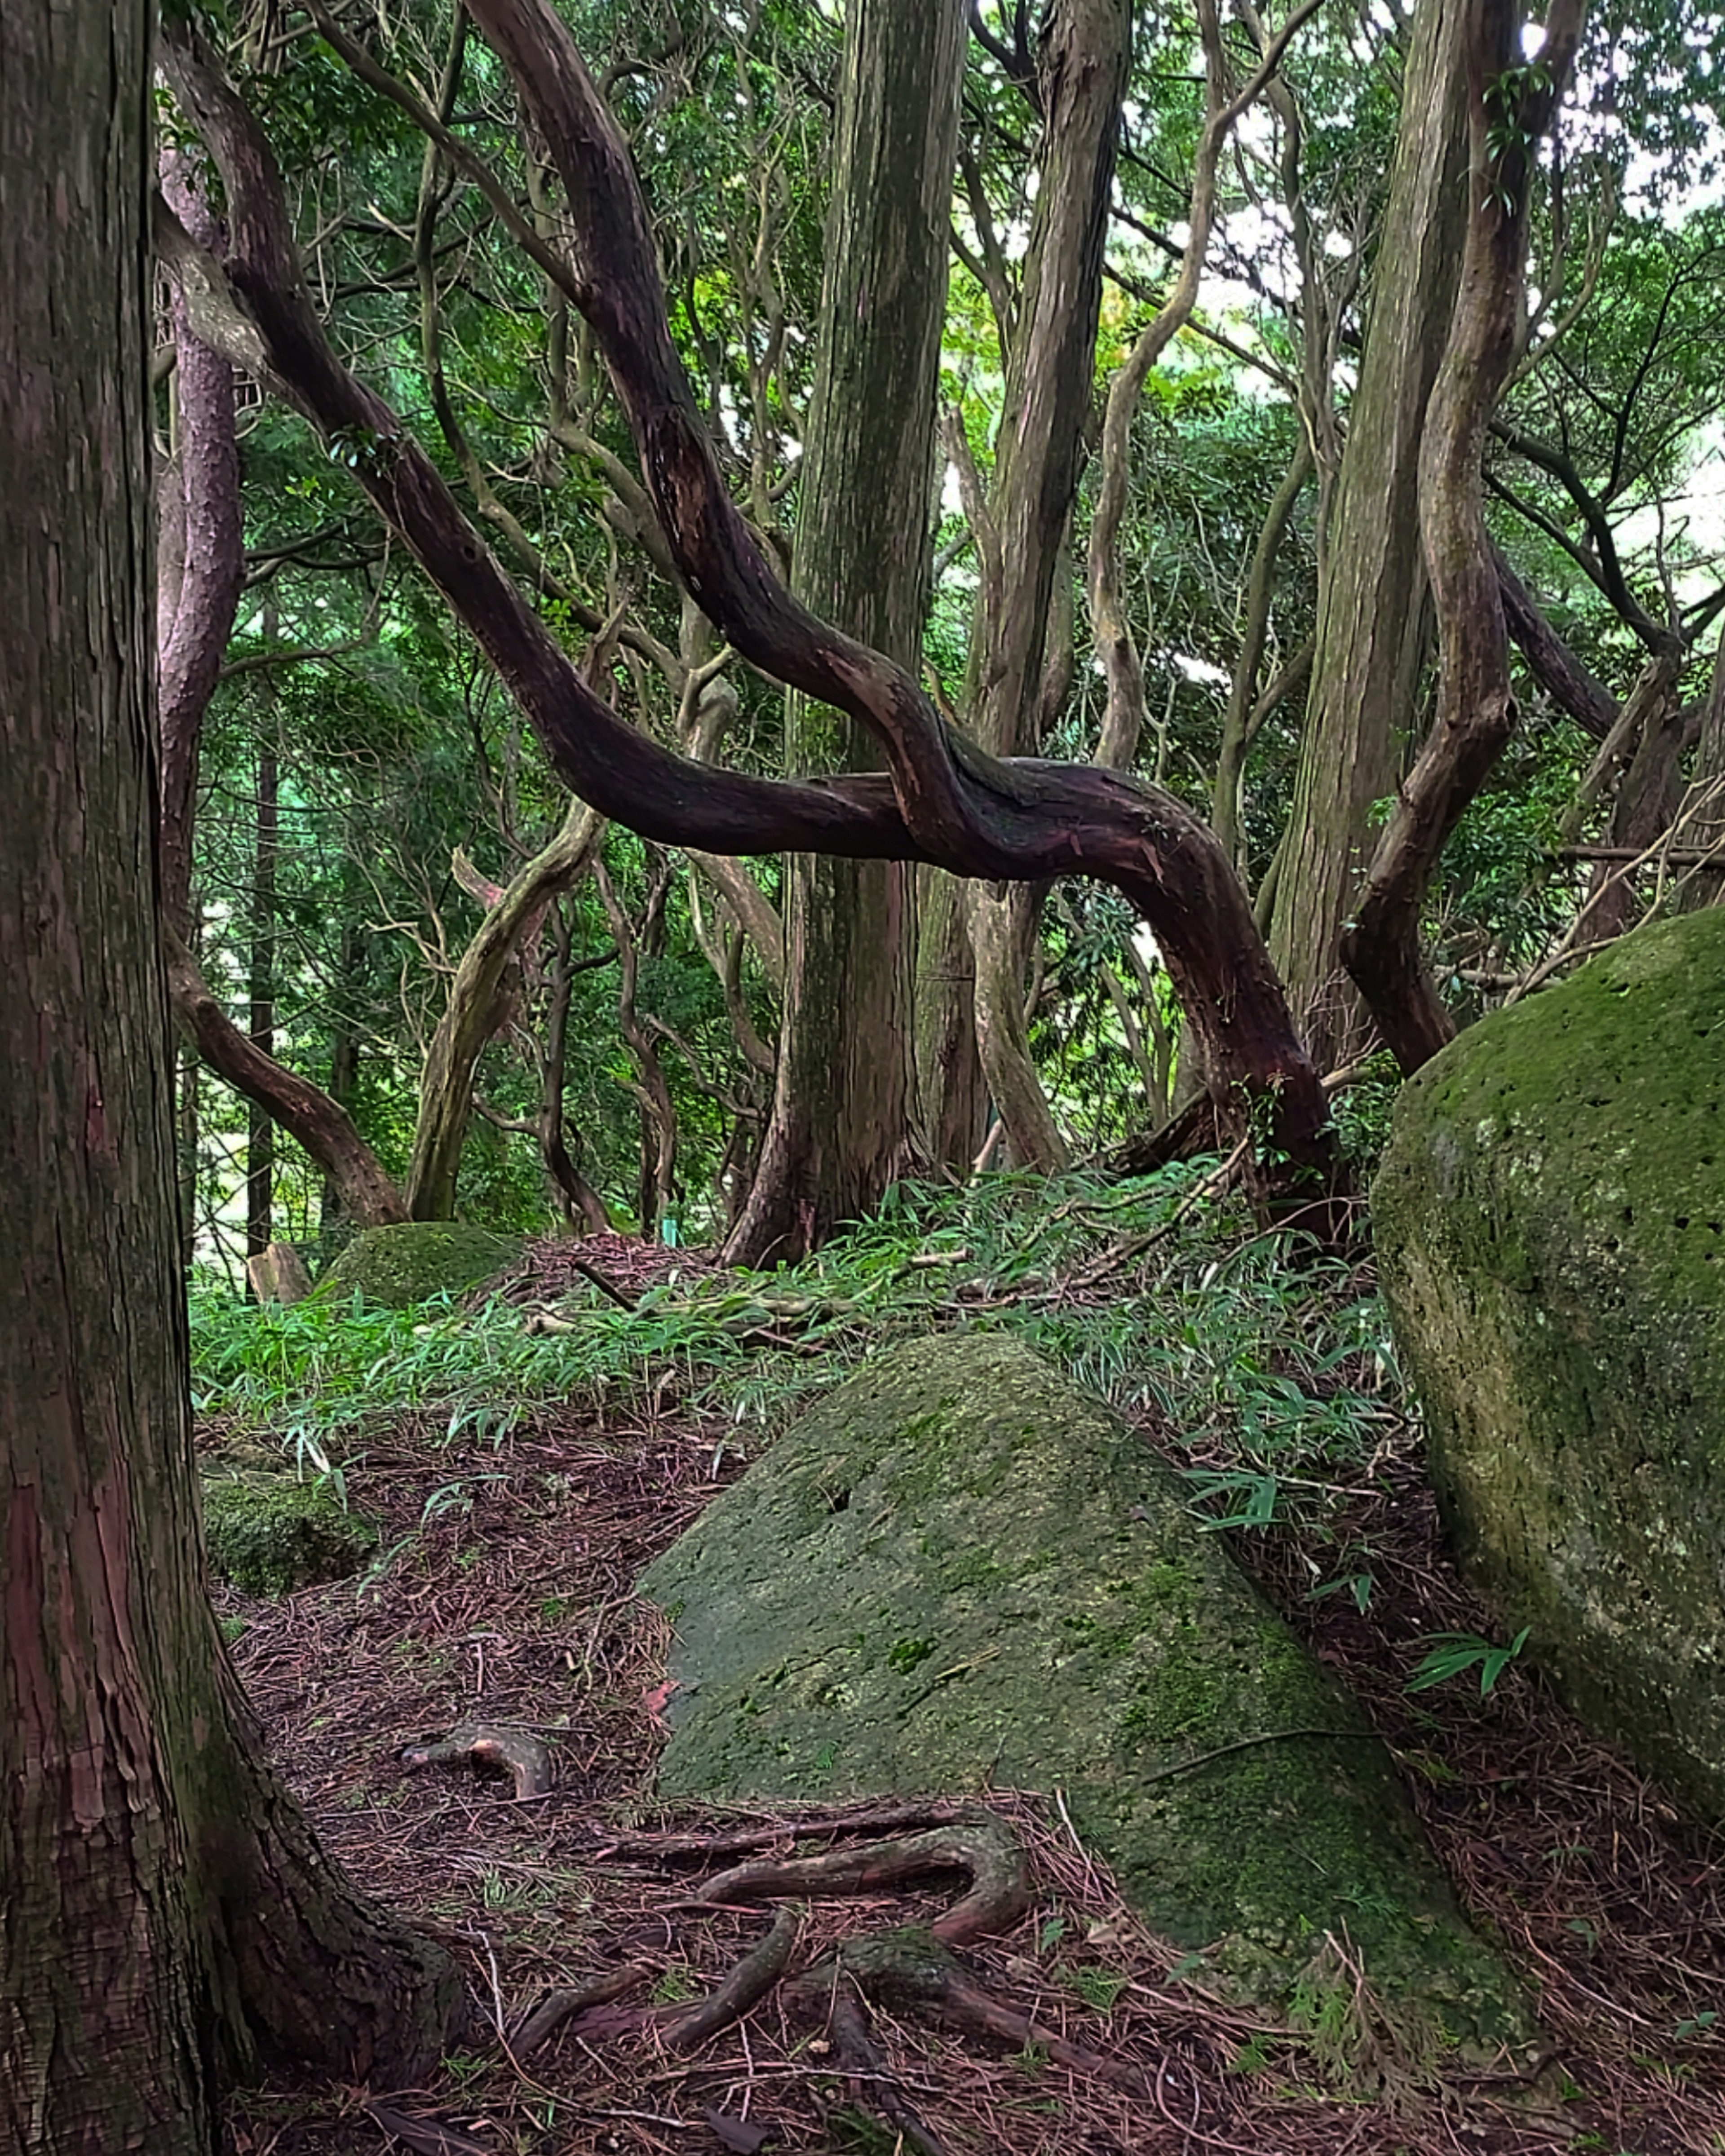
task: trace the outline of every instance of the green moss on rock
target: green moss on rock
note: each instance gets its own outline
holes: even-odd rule
[[[1320,1671],[1215,1540],[1200,1532],[1165,1471],[1113,1414],[1014,1341],[975,1333],[894,1351],[804,1416],[643,1578],[642,1590],[675,1614],[673,1733],[660,1770],[665,1792],[783,1800],[1014,1787],[1062,1790],[1074,1818],[1151,1922],[1205,1958],[1208,1980],[1285,2005],[1328,1933],[1350,1938],[1402,2026],[1486,2041],[1524,2025],[1519,1988],[1462,1920],[1387,1759],[1348,1697]]]
[[[357,1289],[365,1301],[393,1308],[405,1308],[443,1293],[460,1295],[509,1270],[521,1261],[523,1240],[459,1223],[409,1222],[366,1230],[354,1236],[322,1277],[316,1291],[318,1299],[347,1299]]]
[[[213,1476],[204,1481],[203,1496],[206,1543],[212,1569],[244,1593],[258,1595],[285,1594],[300,1587],[347,1576],[355,1571],[377,1545],[377,1529],[357,1516],[343,1510],[326,1488],[277,1471]]]
[[[1530,1652],[1556,1676],[1579,1712],[1710,1820],[1725,1819],[1725,913],[1714,910],[1651,926],[1611,947],[1568,982],[1473,1026],[1404,1089],[1372,1201],[1383,1282],[1404,1353],[1425,1402],[1433,1474],[1463,1562],[1512,1627],[1531,1626]]]

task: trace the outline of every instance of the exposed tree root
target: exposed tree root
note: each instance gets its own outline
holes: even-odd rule
[[[524,2061],[572,2016],[610,2004],[650,1979],[655,1972],[650,1965],[631,1963],[583,1986],[560,1989],[547,1994],[530,2013],[520,2020],[507,2036],[507,2048],[516,2061]]]
[[[644,1974],[638,1964],[609,1982],[551,1995],[521,2027],[512,2047],[519,2057],[567,2020],[584,2041],[657,2030],[672,2051],[691,2051],[738,2020],[778,1984],[787,2018],[816,2032],[855,2104],[877,2112],[906,2146],[929,2156],[946,2156],[942,2144],[904,2097],[870,2033],[870,2000],[1020,2050],[1031,2046],[1068,2069],[1148,2096],[1145,2076],[1072,2043],[998,2001],[968,1974],[956,1950],[1010,1928],[1030,1903],[1028,1862],[1019,1837],[1000,1816],[976,1804],[865,1807],[839,1817],[776,1822],[703,1836],[693,1834],[619,1835],[595,1853],[661,1863],[741,1854],[748,1860],[714,1874],[680,1909],[708,1910],[786,1894],[808,1897],[870,1896],[933,1874],[968,1874],[970,1889],[931,1923],[871,1932],[850,1940],[801,1971],[788,1975],[800,1925],[795,1910],[782,1909],[765,1938],[744,1954],[711,1994],[691,2005],[622,2006],[612,2003]],[[787,1840],[813,1833],[840,1834],[893,1828],[888,1837],[803,1857],[778,1853]]]
[[[978,1807],[968,1807],[959,1818],[922,1833],[828,1852],[823,1856],[742,1865],[708,1880],[700,1898],[709,1902],[734,1902],[783,1893],[832,1896],[869,1894],[931,1872],[958,1870],[970,1874],[972,1891],[935,1922],[932,1934],[947,1946],[961,1946],[1010,1927],[1028,1905],[1030,1892],[1024,1853],[1016,1836],[998,1816]]]
[[[517,1801],[546,1794],[553,1785],[552,1762],[548,1748],[531,1732],[517,1727],[475,1722],[458,1726],[442,1738],[427,1738],[406,1746],[398,1756],[409,1769],[470,1759],[480,1764],[506,1768],[513,1778]]]

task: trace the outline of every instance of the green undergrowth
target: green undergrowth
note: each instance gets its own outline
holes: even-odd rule
[[[1011,1332],[1130,1415],[1148,1413],[1194,1462],[1199,1490],[1219,1518],[1259,1526],[1372,1453],[1401,1402],[1383,1309],[1356,1270],[1285,1236],[1255,1234],[1239,1206],[1206,1197],[1208,1163],[1199,1161],[1122,1183],[1076,1173],[1053,1181],[999,1173],[962,1189],[906,1183],[891,1192],[879,1214],[802,1265],[761,1274],[690,1271],[649,1289],[626,1312],[588,1287],[552,1305],[425,1303],[402,1312],[335,1301],[258,1308],[206,1290],[192,1297],[194,1392],[202,1414],[267,1432],[303,1459],[352,1458],[371,1434],[408,1415],[431,1420],[449,1439],[474,1433],[502,1440],[524,1415],[557,1407],[625,1407],[645,1400],[731,1421],[742,1441],[770,1434],[801,1404],[873,1354],[940,1330],[979,1326]]]

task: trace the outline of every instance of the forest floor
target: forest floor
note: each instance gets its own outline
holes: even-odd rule
[[[639,1383],[576,1404],[537,1400],[504,1423],[410,1410],[367,1429],[353,1500],[382,1525],[389,1560],[372,1575],[269,1602],[221,1595],[240,1670],[278,1758],[330,1851],[363,1888],[434,1931],[459,1958],[486,2027],[425,2089],[380,2092],[274,2081],[235,2101],[229,2132],[239,2156],[360,2156],[360,2151],[750,2153],[946,2151],[947,2156],[1440,2156],[1595,2150],[1609,2156],[1717,2156],[1725,2133],[1725,1843],[1686,1825],[1659,1793],[1581,1729],[1532,1672],[1512,1661],[1483,1697],[1477,1674],[1412,1693],[1406,1682],[1436,1634],[1489,1635],[1489,1622],[1445,1558],[1412,1425],[1390,1411],[1373,1420],[1371,1450],[1312,1513],[1230,1537],[1238,1553],[1389,1743],[1428,1831],[1470,1912],[1504,1944],[1535,1991],[1545,2045],[1469,2073],[1399,2060],[1374,2019],[1369,1979],[1335,1943],[1337,1983],[1303,2029],[1281,2028],[1193,1988],[1176,1948],[1144,1930],[1045,1795],[989,1792],[1029,1850],[1035,1899],[1016,1928],[968,1951],[968,1966],[1025,2040],[986,2041],[942,2023],[876,2017],[880,2077],[849,2073],[830,2045],[788,2020],[778,1990],[685,2056],[635,2010],[700,1998],[762,1934],[762,1913],[696,1902],[711,1837],[820,1846],[817,1815],[663,1806],[653,1798],[667,1628],[632,1592],[636,1576],[743,1466],[737,1419],[689,1381],[644,1369]],[[510,1779],[463,1762],[408,1769],[403,1748],[476,1719],[536,1730],[557,1763],[551,1791],[518,1800]],[[514,1299],[551,1302],[579,1281],[571,1253],[634,1300],[674,1260],[619,1239],[542,1248]],[[943,1898],[915,1892],[813,1903],[796,1951],[803,1965],[845,1933],[929,1919]],[[628,1966],[639,1981],[612,2015],[567,2023],[524,2056],[513,2034],[536,1999]],[[1171,1418],[1165,1385],[1134,1411],[1146,1440],[1187,1471],[1209,1457],[1215,1487],[1241,1481]],[[1098,1274],[1092,1255],[1039,1276],[1044,1297],[1108,1300],[1120,1282]],[[1370,1568],[1315,1599],[1310,1586],[1340,1565]],[[785,1345],[784,1306],[755,1322]],[[1104,1241],[1122,1277],[1144,1258]],[[675,1254],[680,1279],[702,1271],[700,1258]]]

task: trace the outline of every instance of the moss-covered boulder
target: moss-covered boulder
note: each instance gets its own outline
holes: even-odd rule
[[[202,1486],[205,1535],[211,1569],[246,1594],[276,1594],[352,1574],[372,1554],[379,1539],[375,1527],[342,1508],[331,1492],[321,1483],[302,1481],[280,1470],[208,1474]]]
[[[1611,947],[1570,980],[1471,1028],[1404,1087],[1372,1199],[1382,1279],[1403,1351],[1425,1399],[1433,1474],[1462,1561],[1511,1628],[1531,1627],[1529,1651],[1555,1675],[1579,1712],[1709,1820],[1725,1817],[1725,911],[1708,911],[1652,926]]]
[[[797,1423],[644,1577],[641,1588],[673,1618],[671,1735],[659,1776],[665,1794],[814,1800],[1007,1786],[1062,1791],[1073,1818],[1151,1923],[1204,1958],[1208,1978],[1250,1996],[1283,2001],[1328,1933],[1349,1936],[1404,2027],[1473,2040],[1520,2027],[1517,1986],[1461,1919],[1382,1748],[1214,1537],[1199,1532],[1167,1471],[1111,1413],[1016,1342],[974,1334],[931,1341],[873,1363]]]
[[[319,1300],[348,1299],[357,1289],[365,1301],[394,1308],[405,1308],[445,1292],[457,1296],[506,1272],[520,1262],[524,1249],[522,1239],[459,1223],[411,1222],[365,1230],[354,1236],[321,1277],[316,1292]]]

